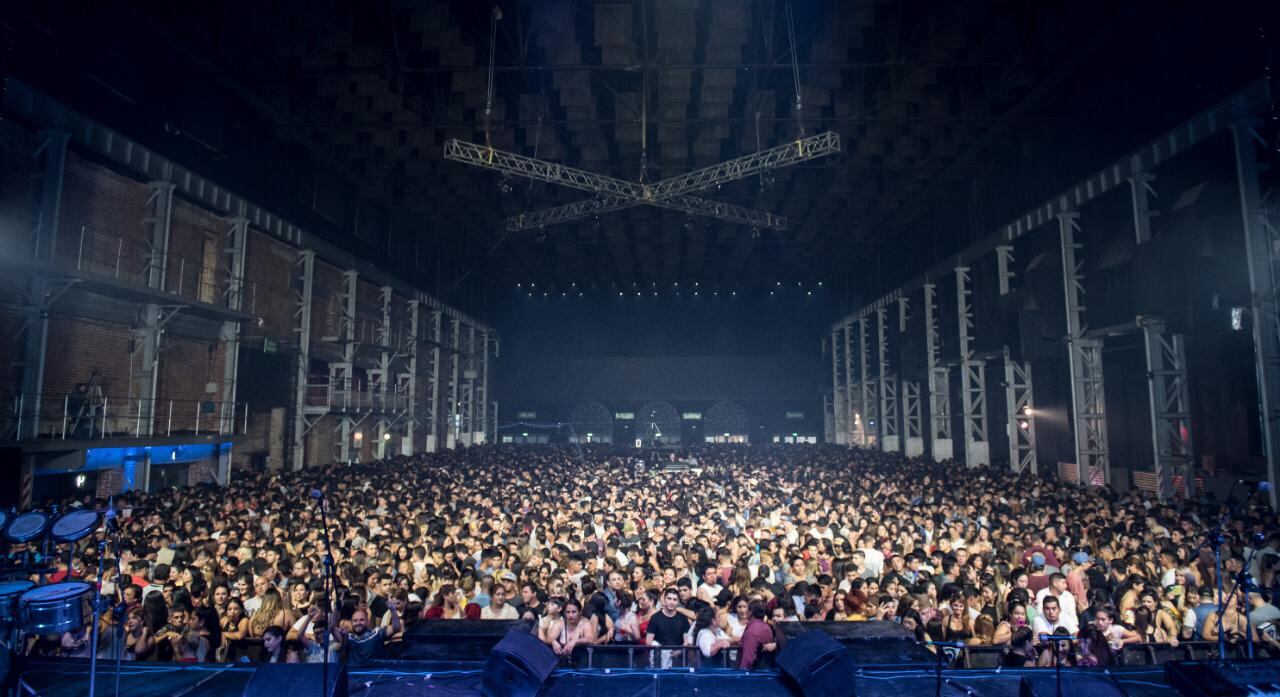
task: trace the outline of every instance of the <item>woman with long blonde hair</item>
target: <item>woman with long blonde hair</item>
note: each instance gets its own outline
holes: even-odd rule
[[[278,589],[270,588],[263,593],[261,605],[249,620],[249,635],[255,638],[262,637],[268,627],[277,626],[286,631],[289,626],[288,613]]]

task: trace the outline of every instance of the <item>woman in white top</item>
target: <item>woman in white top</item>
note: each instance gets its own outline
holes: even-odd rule
[[[545,604],[545,614],[538,620],[538,635],[541,640],[549,646],[552,646],[556,637],[552,633],[553,627],[560,621],[562,609],[565,599],[561,597],[550,597]]]
[[[702,659],[709,659],[731,646],[732,642],[716,624],[716,613],[712,607],[704,606],[698,611],[696,620],[693,629],[695,643]]]
[[[730,605],[731,610],[722,617],[719,623],[719,627],[730,641],[732,645],[740,644],[745,629],[750,620],[748,599],[744,596],[739,596],[734,598]]]

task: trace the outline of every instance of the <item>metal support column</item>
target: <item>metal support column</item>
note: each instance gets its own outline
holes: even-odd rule
[[[901,449],[899,429],[897,383],[897,376],[889,373],[889,352],[887,332],[887,308],[882,307],[877,310],[878,374],[879,398],[879,413],[878,430],[881,449],[887,452],[897,452]]]
[[[1084,336],[1086,307],[1081,302],[1084,294],[1082,268],[1084,263],[1076,258],[1081,245],[1075,242],[1075,234],[1079,229],[1077,222],[1078,213],[1070,211],[1057,215],[1061,242],[1072,389],[1073,422],[1076,456],[1080,483],[1099,485],[1111,483],[1108,441],[1107,441],[1101,340]]]
[[[134,373],[131,395],[138,399],[134,432],[137,437],[149,436],[154,433],[163,326],[172,313],[156,303],[148,303],[142,308],[140,324],[134,330],[137,345],[141,347],[141,361]],[[149,183],[151,191],[147,204],[149,210],[143,221],[148,233],[144,263],[144,280],[150,289],[166,291],[168,267],[167,262],[171,233],[173,192],[175,187],[171,182],[160,180]]]
[[[913,458],[922,455],[924,451],[924,440],[922,434],[922,427],[920,389],[919,381],[901,381],[903,404],[903,409],[906,435],[905,448],[906,457]]]
[[[26,299],[23,305],[23,355],[18,365],[21,374],[20,389],[22,405],[18,418],[20,427],[15,437],[19,440],[38,437],[48,337],[50,284],[46,277],[34,273],[27,284]],[[59,224],[68,138],[68,134],[58,131],[47,131],[42,134],[45,139],[36,156],[44,158],[40,174],[33,178],[33,203],[36,210],[35,223],[32,230],[31,254],[36,261],[48,261],[52,259]]]
[[[843,384],[844,418],[843,430],[845,434],[844,445],[852,445],[860,443],[862,438],[860,415],[856,414],[855,407],[855,392],[853,346],[853,329],[852,325],[845,325],[841,332],[841,339],[844,380]]]
[[[1004,378],[1006,394],[1007,426],[1010,451],[1010,466],[1015,473],[1023,473],[1029,469],[1032,474],[1038,474],[1031,370],[1030,363],[1012,360],[1009,349],[1004,347]]]
[[[446,386],[447,412],[448,418],[447,422],[445,448],[450,449],[456,448],[460,429],[460,417],[459,413],[461,360],[462,358],[460,350],[461,320],[451,319],[449,323],[448,352],[450,363],[448,381]]]
[[[1267,465],[1267,480],[1275,484],[1280,480],[1280,309],[1277,305],[1280,289],[1280,261],[1276,258],[1280,247],[1280,232],[1266,207],[1260,191],[1259,174],[1263,167],[1257,162],[1256,147],[1266,145],[1265,139],[1260,138],[1250,123],[1232,125],[1232,132],[1249,276],[1255,361],[1260,408],[1263,447]],[[1274,511],[1280,503],[1276,489],[1273,485],[1270,495],[1270,503]]]
[[[970,300],[972,279],[968,267],[960,266],[955,269],[956,278],[959,351],[965,451],[965,460],[968,468],[990,465],[990,446],[987,425],[985,373],[985,362],[975,357],[972,348],[973,314]]]
[[[1010,292],[1012,279],[1015,275],[1010,266],[1013,261],[1012,251],[1013,247],[1009,245],[1001,245],[996,247],[999,292],[1001,296],[1006,295]]]
[[[870,352],[868,333],[869,318],[863,317],[858,320],[859,324],[859,332],[860,390],[861,422],[863,435],[861,445],[866,448],[878,445],[878,430],[877,417],[878,407],[875,386],[869,370]]]
[[[480,375],[476,384],[475,401],[475,423],[477,427],[476,434],[473,439],[473,444],[484,444],[492,437],[496,437],[496,432],[489,430],[488,419],[489,376],[491,349],[491,331],[486,327],[480,331],[481,354],[479,360],[479,367]]]
[[[1138,322],[1143,330],[1146,355],[1153,442],[1153,456],[1158,495],[1161,502],[1168,501],[1179,495],[1192,496],[1194,491],[1189,400],[1189,390],[1184,337],[1180,334],[1166,335],[1164,323],[1158,319],[1139,317]]]
[[[404,371],[398,374],[396,391],[398,395],[403,395],[405,424],[400,449],[401,455],[415,455],[417,445],[415,439],[418,420],[417,379],[418,369],[420,300],[413,298],[407,302],[408,326],[405,334],[406,338],[405,349],[407,353],[407,363]]]
[[[427,340],[430,347],[428,353],[429,367],[425,374],[427,380],[426,401],[422,420],[426,426],[426,452],[431,453],[435,452],[443,445],[441,426],[440,382],[442,374],[442,360],[444,356],[443,311],[435,302],[429,304],[429,319]]]
[[[951,420],[949,396],[949,367],[939,365],[939,331],[938,327],[936,286],[932,284],[923,284],[926,337],[926,354],[928,377],[931,446],[930,453],[936,462],[953,458],[953,443],[951,435]]]
[[[846,412],[848,405],[845,399],[844,388],[841,379],[840,369],[841,361],[839,336],[843,331],[839,328],[832,327],[830,338],[831,375],[832,379],[832,417],[831,426],[833,441],[837,444],[848,444],[848,435],[846,427],[848,420]]]
[[[359,273],[353,269],[343,272],[343,289],[340,295],[339,334],[338,340],[342,343],[342,361],[329,363],[330,410],[337,412],[335,460],[349,464],[352,460],[351,451],[353,435],[357,422],[353,410],[359,406],[354,398],[355,383],[353,374],[355,355],[358,346],[356,328]]]
[[[233,435],[236,430],[238,375],[240,347],[241,321],[225,321],[220,328],[220,341],[223,347],[222,403],[219,418],[219,432],[223,435]],[[243,305],[248,227],[249,223],[246,218],[237,216],[229,220],[224,245],[224,252],[227,256],[225,288],[225,303],[228,309],[239,312]],[[219,470],[216,475],[217,482],[225,487],[230,481],[230,457],[221,457],[219,461]]]
[[[310,371],[311,322],[314,272],[314,250],[304,249],[298,252],[296,263],[297,271],[295,323],[294,331],[297,336],[297,350],[295,372],[295,390],[291,460],[294,471],[304,469],[306,462],[306,435],[315,423],[307,412],[307,393]]]
[[[1140,166],[1140,158],[1138,158],[1134,168],[1136,173],[1128,178],[1130,186],[1133,212],[1136,243],[1140,245],[1150,241],[1151,235],[1150,220],[1159,213],[1150,210],[1149,203],[1149,196],[1156,196],[1156,192],[1150,183],[1155,179],[1154,175],[1138,170]]]
[[[458,397],[459,405],[459,433],[462,443],[468,447],[474,444],[474,434],[476,429],[474,424],[475,406],[475,385],[478,375],[476,359],[476,327],[472,324],[468,323],[462,337],[462,355],[463,361],[462,380]]]
[[[379,354],[378,367],[368,371],[369,389],[371,395],[373,412],[377,415],[375,428],[376,436],[375,452],[378,459],[385,458],[390,437],[393,414],[395,407],[390,383],[392,372],[392,363],[396,356],[393,346],[392,313],[393,290],[391,286],[382,286],[380,290],[381,312],[377,332]]]

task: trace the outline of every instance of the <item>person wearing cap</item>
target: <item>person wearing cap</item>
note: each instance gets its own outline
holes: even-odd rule
[[[1031,569],[1028,575],[1027,582],[1027,590],[1033,595],[1050,586],[1050,577],[1045,572],[1046,558],[1044,554],[1037,552],[1031,555],[1030,562]]]

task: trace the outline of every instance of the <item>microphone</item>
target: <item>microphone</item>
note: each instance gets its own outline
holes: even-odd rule
[[[972,697],[976,694],[972,688],[960,684],[950,678],[947,678],[943,681],[948,685],[960,691],[969,697]]]
[[[1071,641],[1075,639],[1075,637],[1069,634],[1054,635],[1052,634],[1040,634],[1039,638],[1041,642],[1060,641]]]

